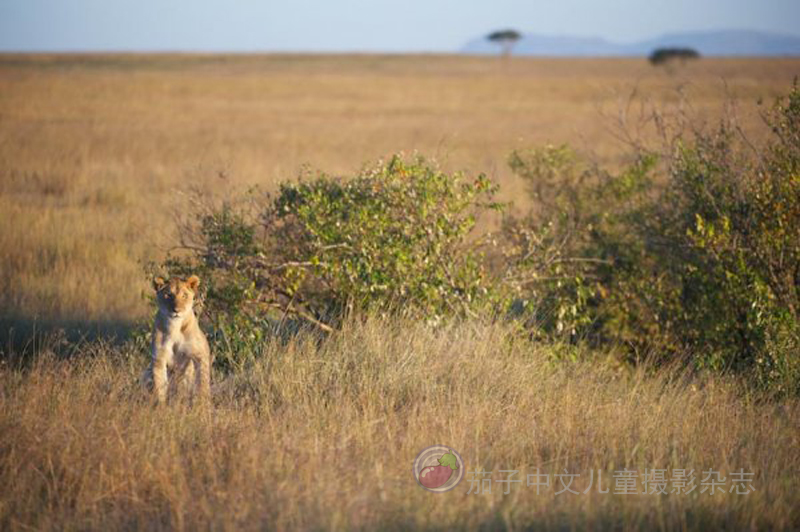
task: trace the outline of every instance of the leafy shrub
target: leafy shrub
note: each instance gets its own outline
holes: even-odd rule
[[[198,272],[204,280],[206,317],[212,322],[217,355],[223,366],[237,367],[256,354],[266,334],[303,324],[329,332],[349,310],[414,310],[430,318],[502,309],[511,302],[511,313],[524,316],[534,337],[624,347],[632,358],[655,355],[663,360],[688,356],[699,368],[747,373],[757,384],[783,392],[800,393],[800,187],[800,93],[797,87],[767,115],[774,138],[760,151],[740,136],[737,128],[724,121],[717,130],[681,139],[666,157],[638,149],[622,171],[611,172],[583,161],[565,145],[513,152],[509,161],[512,170],[526,182],[535,207],[524,217],[506,216],[500,237],[501,256],[484,257],[484,241],[471,234],[481,213],[502,208],[492,200],[497,189],[486,178],[444,173],[421,158],[408,161],[395,156],[346,180],[322,174],[294,183],[283,183],[274,197],[253,191],[240,201],[200,207],[181,233],[187,254],[170,258],[164,266],[172,273]]]
[[[205,283],[205,311],[229,352],[253,351],[239,348],[259,341],[274,326],[292,318],[329,332],[345,312],[353,309],[384,310],[394,305],[435,316],[472,313],[491,302],[493,281],[489,277],[480,250],[481,240],[469,238],[477,217],[484,211],[501,209],[492,199],[496,188],[483,174],[472,180],[462,175],[443,173],[421,158],[410,161],[395,157],[348,180],[322,174],[296,183],[282,183],[276,196],[260,196],[253,190],[245,202],[206,206],[183,228],[183,248],[190,250],[189,256],[172,257],[164,267],[174,273],[198,272]]]
[[[798,370],[786,364],[797,364],[800,328],[800,169],[800,91],[795,87],[788,99],[779,102],[769,117],[774,139],[757,157],[748,154],[749,147],[739,145],[731,129],[723,128],[717,134],[700,138],[694,146],[680,148],[673,166],[673,185],[665,203],[673,215],[672,219],[666,217],[664,227],[673,229],[674,238],[686,250],[673,265],[683,280],[683,327],[692,346],[697,350],[709,345],[715,348],[702,359],[713,368],[756,368],[759,380],[769,383],[791,374],[796,380]]]
[[[583,166],[573,151],[567,146],[546,146],[542,148],[512,152],[509,161],[512,170],[526,181],[529,193],[534,202],[534,208],[523,218],[507,217],[503,226],[505,259],[508,266],[506,282],[512,286],[518,297],[515,311],[526,311],[539,336],[567,335],[573,338],[582,332],[591,319],[586,307],[590,293],[585,273],[578,263],[594,259],[581,254],[587,242],[584,230],[593,214],[582,207],[592,202],[586,195],[591,189],[586,182],[593,177],[588,168]]]
[[[581,163],[567,147],[551,147],[512,154],[511,167],[528,182],[538,210],[526,218],[509,221],[505,227],[517,278],[527,280],[518,290],[526,296],[532,311],[545,314],[533,320],[539,333],[548,336],[568,332],[572,338],[587,338],[596,342],[617,342],[630,347],[632,354],[656,350],[663,358],[689,352],[699,367],[750,372],[758,383],[784,391],[798,392],[800,334],[800,93],[796,86],[788,98],[779,102],[768,117],[775,137],[761,152],[754,152],[729,123],[680,144],[674,155],[662,164],[654,154],[638,153],[629,168],[615,174]]]
[[[594,165],[586,164],[567,146],[546,146],[541,148],[512,152],[509,165],[527,184],[534,203],[534,209],[523,218],[508,218],[504,226],[508,262],[516,288],[529,312],[535,332],[544,337],[566,336],[572,340],[589,339],[595,341],[611,338],[629,341],[639,337],[641,331],[626,331],[632,324],[622,324],[619,305],[633,305],[633,300],[611,302],[620,291],[618,285],[629,283],[642,276],[646,263],[641,237],[629,230],[648,206],[656,157],[642,154],[629,168],[618,174],[611,174]],[[631,308],[625,315],[639,315],[641,309]]]
[[[299,296],[320,316],[338,315],[346,305],[367,309],[393,304],[413,306],[432,314],[468,312],[470,308],[484,300],[489,291],[490,283],[477,251],[477,243],[466,240],[482,210],[501,208],[490,200],[496,188],[482,175],[473,180],[440,172],[421,159],[408,163],[395,156],[387,163],[346,181],[321,176],[310,182],[284,185],[264,221],[279,237],[286,267],[283,283],[289,296]]]

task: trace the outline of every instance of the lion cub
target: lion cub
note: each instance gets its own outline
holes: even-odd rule
[[[194,298],[201,280],[193,274],[187,279],[173,278],[167,281],[160,277],[155,279],[153,285],[157,295],[158,311],[155,321],[152,342],[152,361],[145,374],[146,381],[152,385],[159,403],[166,402],[168,391],[168,369],[173,370],[172,389],[178,383],[203,398],[207,398],[210,391],[210,371],[212,360],[208,342],[199,325],[193,310]]]

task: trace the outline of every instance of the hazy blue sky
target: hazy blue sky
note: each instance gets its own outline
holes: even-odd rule
[[[531,0],[296,0],[284,1],[260,0],[0,0],[0,50],[196,50],[287,51],[455,51],[470,39],[498,28],[513,27],[526,32],[604,37],[624,43],[676,31],[716,29],[753,29],[792,34],[800,34],[800,0],[557,0],[552,2]]]

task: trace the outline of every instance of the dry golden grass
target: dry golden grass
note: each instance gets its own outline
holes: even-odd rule
[[[627,374],[597,361],[554,363],[549,348],[531,343],[505,325],[474,322],[433,328],[415,322],[372,319],[350,325],[324,343],[302,335],[284,345],[269,342],[249,371],[226,377],[215,375],[214,404],[210,411],[174,404],[160,409],[148,406],[135,382],[145,362],[143,350],[91,344],[79,348],[67,362],[53,357],[47,344],[40,346],[31,368],[23,371],[0,365],[0,530],[107,530],[120,528],[194,530],[508,529],[789,530],[800,527],[800,419],[797,401],[771,402],[748,396],[736,381],[696,377],[666,370],[650,376],[645,367]],[[615,495],[614,472],[625,468],[642,473],[647,468],[694,469],[699,484],[708,469],[721,472],[731,490],[730,470],[753,472],[755,491],[745,495],[696,491],[678,495]],[[454,447],[464,459],[467,476],[453,491],[432,495],[416,485],[410,464],[422,448],[439,443]],[[504,496],[502,484],[493,484],[492,494],[469,494],[471,472],[515,470],[522,479],[537,468],[551,475],[550,490],[516,485]],[[594,487],[586,494],[554,493],[562,488],[554,473],[581,473],[570,487],[581,492],[588,487],[588,470],[595,470]],[[597,493],[597,470],[602,470],[604,494]]]
[[[0,54],[0,321],[125,322],[148,315],[140,293],[147,287],[140,263],[161,257],[173,240],[171,214],[185,203],[182,194],[192,182],[211,195],[256,183],[269,187],[279,180],[295,177],[303,164],[332,172],[353,172],[369,161],[398,151],[416,151],[438,158],[445,168],[487,173],[502,183],[505,198],[519,199],[521,187],[504,164],[511,149],[549,142],[568,142],[612,165],[625,150],[611,133],[634,88],[637,102],[625,116],[630,131],[637,130],[640,101],[673,108],[680,103],[677,87],[681,87],[696,114],[713,120],[728,97],[738,100],[741,124],[757,134],[759,124],[754,101],[786,93],[793,77],[800,73],[799,59],[705,59],[674,71],[652,68],[642,59],[509,59],[445,56],[180,56],[166,55],[35,56]]]
[[[552,347],[530,343],[505,325],[473,321],[435,329],[412,321],[368,320],[348,325],[325,343],[303,334],[286,344],[266,343],[248,371],[216,378],[210,411],[177,404],[156,410],[143,397],[136,380],[147,363],[144,344],[113,346],[102,341],[73,346],[36,345],[31,367],[15,368],[4,342],[0,347],[0,530],[172,529],[587,529],[797,529],[800,525],[800,411],[796,400],[770,401],[749,394],[740,382],[664,371],[649,376],[646,365],[633,373],[602,362],[555,363]],[[754,101],[784,94],[800,70],[799,59],[705,59],[669,73],[634,59],[510,59],[434,56],[182,56],[162,55],[46,56],[0,55],[0,335],[31,322],[110,328],[148,315],[142,262],[160,258],[174,241],[172,214],[183,207],[190,184],[212,196],[257,183],[267,188],[296,175],[304,164],[335,173],[352,173],[369,161],[401,150],[435,156],[445,168],[487,173],[502,184],[504,198],[519,201],[522,188],[504,164],[511,149],[565,141],[613,166],[626,149],[614,136],[621,117],[627,130],[648,140],[653,129],[638,130],[642,102],[675,112],[683,104],[677,88],[687,96],[693,116],[715,120],[729,96],[737,100],[739,120],[757,138],[761,127]],[[695,493],[684,495],[561,494],[515,485],[511,494],[470,495],[467,480],[447,494],[427,494],[412,479],[411,462],[422,448],[440,442],[454,447],[464,458],[468,471],[517,469],[520,479],[537,467],[552,475],[566,470],[583,475],[573,485],[583,490],[589,470],[601,470],[607,488],[615,470],[655,468],[707,470],[755,472],[755,492],[745,495]]]

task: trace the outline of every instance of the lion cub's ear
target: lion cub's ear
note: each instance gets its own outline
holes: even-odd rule
[[[188,286],[192,291],[196,293],[199,286],[200,280],[198,276],[194,275],[191,275],[186,281]]]
[[[161,289],[166,283],[165,279],[159,276],[160,277],[155,277],[153,280],[153,287],[156,291],[160,291]]]

